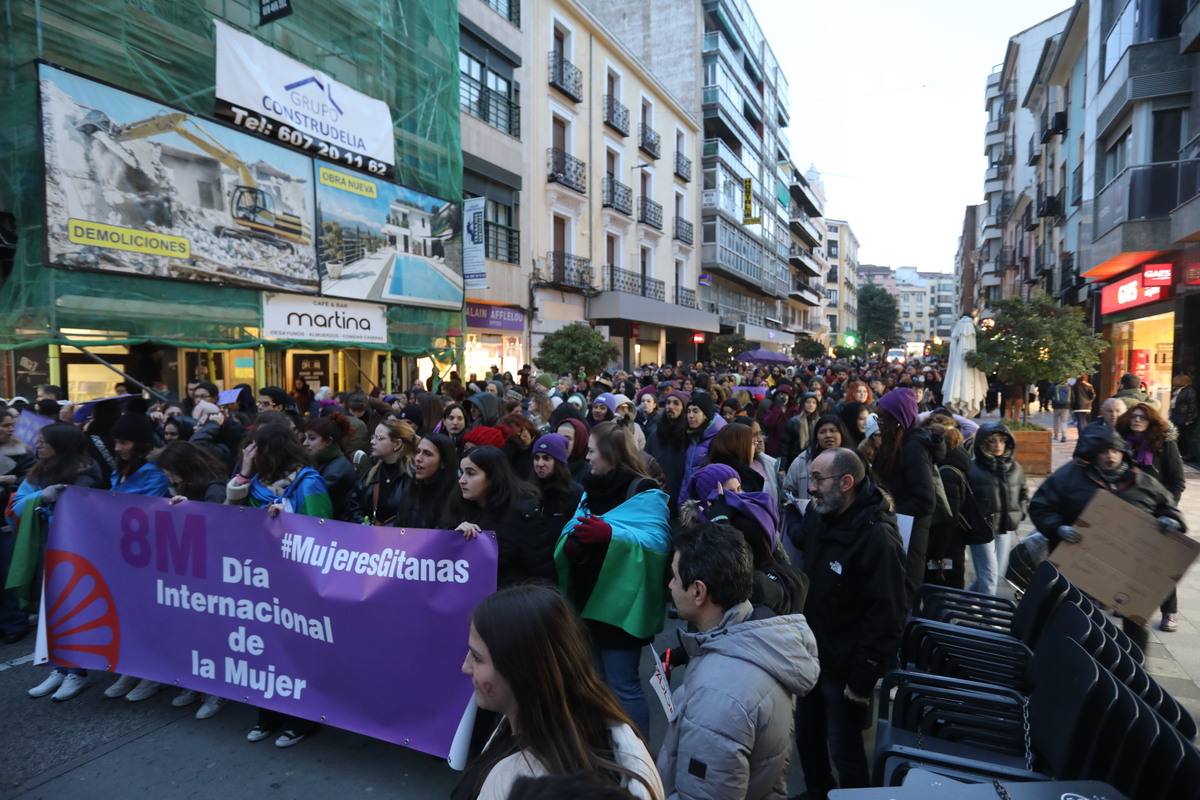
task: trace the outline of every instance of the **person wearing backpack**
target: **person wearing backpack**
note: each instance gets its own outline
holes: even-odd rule
[[[946,453],[937,464],[951,512],[950,518],[931,525],[926,556],[925,582],[960,589],[965,588],[965,565],[966,543],[959,522],[963,509],[963,504],[969,494],[967,475],[971,465],[970,453],[962,447],[963,439],[962,434],[953,420],[947,425],[944,415],[939,420],[944,426],[943,438],[946,444]]]
[[[999,576],[1003,575],[1015,535],[1011,536],[1025,516],[1029,500],[1029,494],[1023,469],[1015,459],[1015,439],[1003,424],[995,422],[983,424],[975,435],[975,456],[968,473],[968,480],[983,513],[994,522],[995,536],[992,543],[971,546],[970,550],[977,577],[967,589],[971,591],[995,595],[997,589]]]
[[[1073,388],[1067,381],[1060,381],[1053,384],[1051,395],[1051,404],[1053,415],[1053,429],[1052,440],[1057,439],[1065,443],[1067,439],[1066,435],[1071,415]]]

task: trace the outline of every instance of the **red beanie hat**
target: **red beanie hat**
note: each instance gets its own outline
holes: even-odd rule
[[[463,441],[478,446],[490,446],[500,448],[504,445],[508,438],[504,432],[497,427],[485,426],[479,426],[468,431],[465,435]]]

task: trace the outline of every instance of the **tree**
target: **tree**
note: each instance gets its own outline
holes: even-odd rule
[[[853,346],[841,345],[834,348],[836,358],[849,360],[860,359],[864,356],[864,348],[861,346]]]
[[[709,353],[713,361],[730,364],[735,361],[737,355],[748,350],[752,349],[752,343],[741,334],[736,332],[715,336],[709,344]]]
[[[899,331],[899,313],[896,299],[880,285],[866,284],[860,287],[858,295],[858,330],[861,344],[869,349],[876,344],[880,344],[882,350],[901,342]]]
[[[794,354],[798,357],[808,359],[817,359],[826,356],[826,347],[820,341],[812,339],[807,339],[796,343],[794,347]]]
[[[1003,383],[1023,383],[1030,386],[1040,380],[1059,381],[1093,372],[1101,352],[1109,346],[1087,323],[1081,308],[1059,305],[1050,296],[1040,293],[1028,300],[1013,296],[991,303],[996,312],[991,325],[983,328],[977,335],[976,350],[965,355],[967,364],[987,374],[995,373]]]
[[[580,369],[589,374],[599,372],[620,357],[620,349],[587,324],[580,322],[574,322],[543,338],[533,364],[540,370],[556,375],[573,374]]]

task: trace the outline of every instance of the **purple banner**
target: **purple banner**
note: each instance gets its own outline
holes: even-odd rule
[[[42,428],[57,421],[37,414],[33,410],[26,409],[21,412],[17,419],[13,436],[32,450],[38,435]]]
[[[500,330],[523,333],[525,328],[525,316],[522,311],[507,307],[468,302],[466,306],[467,328]]]
[[[315,720],[445,758],[473,689],[461,670],[473,607],[496,589],[496,544],[489,535],[467,540],[455,531],[368,527],[285,513],[272,519],[261,509],[191,502],[171,506],[167,500],[70,487],[58,501],[49,538],[37,661],[131,674]]]

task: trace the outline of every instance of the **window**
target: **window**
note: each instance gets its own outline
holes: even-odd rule
[[[839,242],[835,240],[826,242],[826,252],[828,257],[832,259],[838,258],[839,254]]]
[[[485,66],[482,61],[464,50],[459,53],[460,71],[460,109],[515,137],[519,137],[519,108],[511,79]]]
[[[1129,162],[1129,153],[1131,141],[1131,133],[1128,129],[1105,152],[1103,165],[1104,169],[1103,181],[1104,185],[1111,181],[1126,168]]]
[[[834,306],[838,305],[838,289],[830,289],[826,291],[830,305]]]
[[[1183,143],[1182,137],[1184,109],[1179,108],[1153,112],[1153,128],[1151,162],[1167,162],[1179,160],[1179,152]]]

